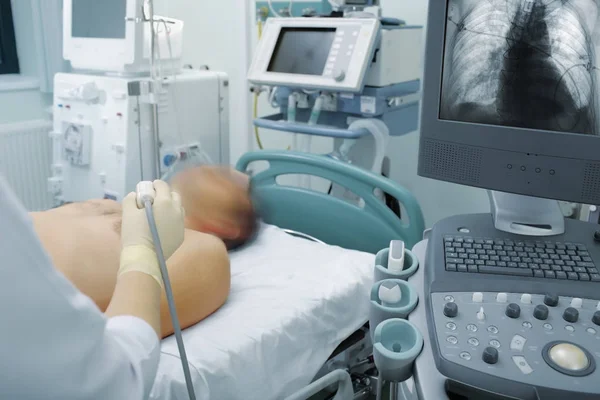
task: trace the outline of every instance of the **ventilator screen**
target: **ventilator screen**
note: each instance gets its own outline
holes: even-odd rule
[[[126,35],[126,1],[122,0],[74,0],[72,3],[72,37],[77,38],[125,39]]]
[[[336,28],[282,28],[271,60],[268,69],[269,72],[310,75],[322,75],[326,66],[327,62],[334,40],[336,32]]]

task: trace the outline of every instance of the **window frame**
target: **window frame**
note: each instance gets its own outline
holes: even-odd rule
[[[0,0],[0,75],[15,74],[20,74],[20,67],[18,55],[13,13],[11,0]]]

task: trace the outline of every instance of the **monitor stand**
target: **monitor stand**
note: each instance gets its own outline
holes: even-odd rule
[[[565,233],[565,223],[564,218],[558,202],[559,201],[493,191],[488,191],[490,202],[492,215],[494,220],[495,228],[501,231],[521,235],[542,237],[547,236],[561,235]]]

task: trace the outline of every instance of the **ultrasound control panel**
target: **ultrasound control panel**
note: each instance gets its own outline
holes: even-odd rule
[[[598,393],[600,378],[600,301],[552,295],[534,295],[526,293],[457,292],[453,293],[435,293],[431,296],[437,342],[442,357],[451,362],[475,370],[516,382],[559,389],[575,387],[579,393]]]

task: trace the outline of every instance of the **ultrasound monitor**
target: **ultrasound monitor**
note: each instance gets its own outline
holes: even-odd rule
[[[498,219],[501,213],[519,215],[530,230],[521,230],[536,235],[561,233],[540,220],[556,213],[558,204],[540,199],[562,200],[587,204],[600,204],[600,95],[598,83],[600,67],[596,46],[600,45],[599,26],[599,7],[596,0],[555,1],[551,0],[449,0],[430,2],[426,43],[419,163],[419,176],[492,190],[492,211]]]

